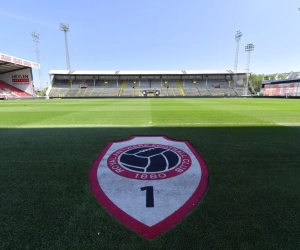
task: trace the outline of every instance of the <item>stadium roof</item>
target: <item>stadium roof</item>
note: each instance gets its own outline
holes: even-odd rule
[[[235,73],[234,71],[230,70],[187,70],[165,71],[81,71],[73,70],[75,71],[63,70],[52,70],[48,73],[51,75],[204,75],[219,74],[224,75],[224,74],[228,75],[229,74],[231,75]],[[239,70],[238,69],[237,74],[245,74],[249,72],[246,70]]]
[[[12,56],[1,53],[0,54],[0,74],[8,73],[11,72],[27,68],[40,68],[40,65],[37,63],[26,60]]]
[[[262,85],[269,84],[285,83],[296,82],[300,82],[300,72],[293,72],[293,71],[289,73],[280,73],[264,75],[264,77],[267,77],[270,76],[274,78],[269,80],[264,80],[262,81]]]

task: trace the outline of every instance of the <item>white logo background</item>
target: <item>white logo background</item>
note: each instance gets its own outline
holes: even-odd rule
[[[103,157],[98,166],[97,175],[98,184],[106,196],[118,207],[124,212],[136,220],[150,227],[154,226],[171,215],[184,205],[191,197],[199,186],[202,174],[201,168],[199,162],[191,150],[184,142],[168,140],[165,137],[134,137],[132,140],[113,143]],[[171,178],[154,180],[137,180],[124,177],[117,174],[107,167],[107,160],[110,155],[121,148],[136,144],[163,144],[181,149],[189,155],[191,159],[191,167],[181,174]],[[142,187],[153,186],[153,191],[154,207],[146,207],[146,199],[147,191],[141,191]]]

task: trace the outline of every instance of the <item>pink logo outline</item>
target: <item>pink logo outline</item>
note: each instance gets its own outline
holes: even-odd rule
[[[142,236],[147,239],[152,239],[167,231],[173,227],[185,218],[187,214],[191,212],[197,203],[201,200],[205,193],[207,189],[209,181],[209,173],[207,165],[203,158],[198,154],[188,141],[172,140],[165,136],[159,136],[169,141],[180,142],[185,144],[189,148],[196,158],[199,163],[202,172],[200,181],[198,186],[192,196],[188,199],[186,203],[168,217],[156,224],[151,227],[144,224],[134,218],[130,216],[113,203],[104,192],[99,184],[97,176],[97,172],[100,162],[114,143],[122,142],[126,142],[138,137],[158,137],[156,136],[133,136],[126,140],[120,141],[110,142],[105,148],[97,157],[93,163],[90,171],[89,178],[92,193],[101,205],[114,217],[128,227]]]

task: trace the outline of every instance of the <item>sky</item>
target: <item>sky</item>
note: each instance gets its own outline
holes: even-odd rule
[[[39,48],[43,81],[40,86],[45,87],[49,82],[49,70],[67,70],[64,33],[60,31],[59,23],[69,24],[68,42],[71,70],[224,70],[234,70],[236,47],[235,34],[239,29],[243,34],[240,43],[238,69],[246,69],[247,57],[245,46],[250,43],[255,44],[255,49],[251,54],[250,70],[254,73],[261,74],[296,71],[300,71],[300,4],[299,0],[254,0],[250,1],[240,0],[114,0],[54,0],[48,1],[42,0],[15,0],[11,1],[1,1],[0,9],[1,37],[1,45],[0,52],[6,54],[37,62],[34,43],[31,34],[34,30],[40,34]],[[39,83],[37,70],[33,69],[35,83]]]

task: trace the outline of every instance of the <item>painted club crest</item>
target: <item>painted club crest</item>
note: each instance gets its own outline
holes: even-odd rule
[[[109,143],[97,158],[93,164],[90,173],[90,183],[92,192],[99,202],[103,206],[116,218],[127,226],[148,239],[151,239],[168,230],[179,222],[191,211],[200,200],[204,194],[207,188],[209,175],[206,163],[187,141],[175,141],[163,136],[134,136],[127,140],[123,141]]]

